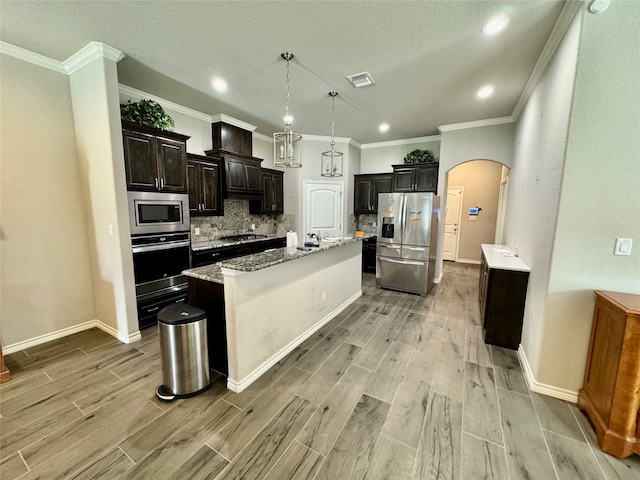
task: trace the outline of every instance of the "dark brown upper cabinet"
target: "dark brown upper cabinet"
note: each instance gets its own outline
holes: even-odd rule
[[[252,132],[233,125],[222,122],[216,122],[212,124],[212,140],[213,150],[221,150],[245,156],[252,156]]]
[[[219,159],[210,157],[191,154],[187,154],[187,173],[190,215],[195,216],[201,215],[219,216],[224,214],[222,196],[222,186],[221,163]]]
[[[123,140],[127,189],[137,191],[153,191],[187,193],[186,148],[186,143],[188,136],[141,126],[134,123],[123,121]]]
[[[263,188],[264,194],[260,200],[250,200],[250,213],[255,214],[283,214],[283,208],[284,197],[283,188],[283,176],[284,172],[278,170],[262,169],[262,174]]]
[[[386,174],[376,174],[354,175],[354,214],[373,214],[377,213],[378,203],[378,193],[388,193],[392,191],[392,173]]]
[[[429,162],[427,163],[422,163],[393,165],[393,192],[430,192],[437,193],[438,173],[439,162]]]
[[[224,184],[224,198],[233,198],[260,199],[263,193],[262,171],[261,166],[262,159],[249,156],[240,155],[220,150],[209,150],[204,153],[208,156],[219,157],[222,163]]]

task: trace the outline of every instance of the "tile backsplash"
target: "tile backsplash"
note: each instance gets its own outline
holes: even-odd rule
[[[377,234],[377,226],[373,226],[377,223],[377,214],[360,214],[355,216],[356,218],[356,229],[364,232],[366,236],[375,235]]]
[[[285,237],[288,230],[295,230],[295,215],[291,214],[271,215],[254,215],[249,213],[249,200],[224,199],[224,216],[208,216],[204,217],[196,216],[191,216],[191,237],[193,241],[212,241],[224,236],[250,232],[251,223],[255,225],[255,230],[251,233],[281,236]],[[195,235],[195,227],[200,228],[200,235]]]

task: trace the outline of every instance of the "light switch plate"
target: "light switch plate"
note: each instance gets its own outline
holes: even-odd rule
[[[626,256],[630,256],[632,247],[633,239],[629,238],[616,238],[616,242],[615,246],[614,255]]]

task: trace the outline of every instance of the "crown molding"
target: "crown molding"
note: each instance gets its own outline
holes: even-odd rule
[[[413,138],[380,142],[373,143],[367,144],[362,144],[360,147],[362,150],[367,149],[387,147],[392,146],[409,145],[421,143],[425,143],[437,141],[441,140],[441,135],[433,135],[431,136],[417,137]]]
[[[62,62],[57,61],[50,58],[16,46],[0,40],[0,54],[4,54],[24,61],[59,73],[68,74]]]
[[[68,75],[71,75],[91,62],[98,58],[105,58],[113,61],[117,63],[125,56],[123,52],[100,42],[90,42],[90,43],[64,61],[63,64]]]
[[[233,125],[243,129],[248,130],[252,132],[256,130],[256,126],[240,120],[234,118],[224,114],[217,114],[209,116],[212,123],[223,122],[227,124]]]
[[[206,122],[211,122],[212,118],[211,116],[167,100],[137,89],[121,84],[119,84],[119,91],[121,95],[128,96],[138,101],[144,98],[152,100],[160,104],[165,108],[169,109],[181,114]]]
[[[533,69],[517,103],[511,115],[515,119],[519,118],[535,87],[542,76],[564,36],[573,19],[584,3],[580,0],[570,0],[565,3],[561,12]]]
[[[516,120],[511,116],[507,116],[503,117],[499,117],[491,119],[487,119],[447,125],[439,126],[438,129],[441,133],[443,132],[473,128],[498,125],[512,123]]]
[[[254,131],[252,134],[253,138],[259,140],[266,142],[273,143],[273,137],[268,136]]]
[[[325,142],[331,142],[331,136],[319,135],[306,134],[302,134],[303,138],[304,139],[312,141]],[[334,137],[334,141],[341,143],[350,143],[352,139],[348,137]]]

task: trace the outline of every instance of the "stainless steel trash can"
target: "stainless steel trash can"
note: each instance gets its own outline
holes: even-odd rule
[[[210,377],[208,351],[207,320],[205,311],[191,305],[177,303],[166,307],[158,313],[158,326],[162,366],[163,384],[157,388],[156,394],[160,400],[167,401],[196,395],[210,388]]]

